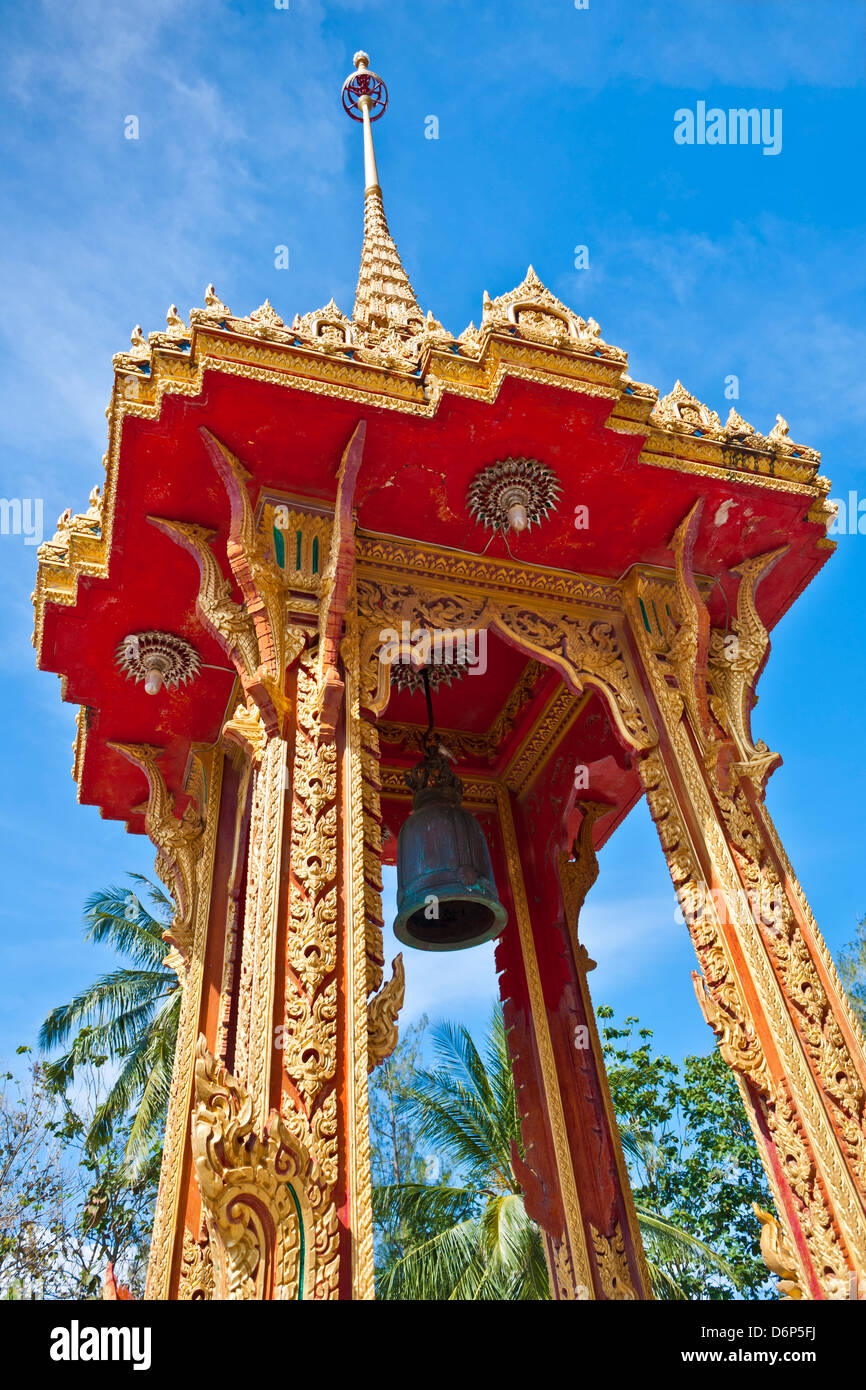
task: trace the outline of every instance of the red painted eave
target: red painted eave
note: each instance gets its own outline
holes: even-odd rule
[[[100,805],[106,817],[126,819],[147,793],[142,773],[106,745],[111,740],[168,746],[162,765],[177,792],[191,742],[211,743],[219,734],[234,680],[226,656],[195,617],[199,571],[190,556],[146,522],[149,515],[199,523],[217,531],[216,554],[224,548],[228,512],[225,492],[200,437],[204,425],[235,453],[254,477],[253,499],[261,487],[332,504],[341,454],[359,419],[367,420],[367,438],[354,502],[358,523],[365,531],[416,539],[432,546],[480,554],[490,536],[471,522],[464,503],[468,485],[478,470],[508,455],[534,456],[555,470],[563,485],[558,510],[540,526],[511,542],[515,559],[617,580],[634,563],[672,564],[668,544],[677,524],[700,496],[705,500],[694,560],[697,571],[721,579],[732,605],[736,588],[726,573],[743,559],[787,544],[789,548],[758,589],[758,608],[771,629],[829,556],[817,543],[824,529],[804,519],[812,500],[794,487],[761,485],[737,475],[715,478],[638,461],[644,438],[606,428],[613,400],[508,377],[493,404],[446,394],[432,419],[211,370],[199,396],[166,395],[158,420],[126,416],[121,443],[108,577],[81,579],[75,607],[47,604],[40,665],[66,676],[66,699],[92,709],[80,799]],[[207,666],[192,685],[151,697],[115,669],[115,650],[127,632],[168,630],[190,640]],[[714,622],[725,623],[724,601],[717,591],[712,599]],[[589,529],[575,529],[577,507],[589,509]],[[514,671],[502,669],[501,700],[513,685]],[[486,553],[497,558],[507,553],[498,537]]]

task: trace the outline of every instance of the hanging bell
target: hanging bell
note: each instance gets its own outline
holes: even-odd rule
[[[400,830],[397,849],[398,891],[394,934],[405,945],[428,951],[458,950],[483,943],[499,935],[508,917],[497,895],[487,843],[481,825],[461,804],[463,786],[433,741],[425,757],[404,779],[414,794],[412,812]]]

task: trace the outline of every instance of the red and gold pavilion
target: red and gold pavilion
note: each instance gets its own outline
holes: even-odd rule
[[[40,667],[61,674],[63,698],[79,706],[74,772],[80,800],[151,838],[176,910],[169,937],[183,999],[148,1280],[150,1299],[372,1298],[374,1289],[367,1075],[395,1046],[404,975],[400,957],[384,972],[380,864],[391,861],[412,800],[404,777],[426,747],[424,703],[382,653],[386,633],[484,634],[486,661],[435,688],[437,733],[463,783],[463,803],[482,825],[507,923],[495,947],[523,1125],[526,1206],[545,1232],[553,1294],[562,1299],[644,1299],[652,1296],[593,1016],[578,914],[597,873],[596,850],[646,794],[695,947],[697,1000],[736,1078],[775,1199],[775,1215],[761,1212],[763,1254],[789,1297],[847,1297],[852,1277],[866,1275],[866,1068],[863,1039],[763,799],[767,777],[781,759],[752,734],[750,716],[772,629],[830,555],[828,487],[813,449],[793,443],[782,419],[764,436],[732,411],[726,423],[677,383],[667,397],[627,376],[627,356],[550,293],[532,270],[457,337],[420,309],[386,223],[371,138],[387,94],[361,53],[342,99],[364,128],[366,183],[362,262],[352,316],[331,303],[286,323],[269,303],[237,317],[210,287],[186,324],[172,306],[165,327],[115,357],[104,487],[40,549],[34,639]]]

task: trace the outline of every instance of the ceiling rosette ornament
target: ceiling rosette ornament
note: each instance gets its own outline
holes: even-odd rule
[[[467,505],[476,522],[482,523],[486,529],[522,531],[538,524],[556,508],[561,485],[553,470],[536,460],[522,457],[509,457],[482,470],[471,483],[467,495]]]
[[[143,680],[147,694],[157,694],[162,687],[169,688],[188,683],[197,676],[201,663],[198,653],[186,640],[173,634],[159,631],[148,631],[127,635],[117,648],[115,660],[122,673],[137,683]]]

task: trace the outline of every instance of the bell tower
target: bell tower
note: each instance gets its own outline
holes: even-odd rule
[[[815,449],[794,442],[781,415],[765,435],[732,411],[725,423],[678,382],[666,396],[627,375],[627,354],[547,289],[532,268],[513,290],[481,300],[480,317],[457,336],[420,308],[386,221],[371,133],[388,93],[361,52],[341,94],[345,111],[364,127],[364,241],[353,313],[329,304],[286,321],[269,302],[238,316],[209,285],[203,303],[115,356],[104,486],[40,548],[33,635],[40,667],[63,676],[63,697],[79,705],[73,770],[80,799],[150,838],[176,910],[167,940],[183,994],[146,1296],[174,1300],[370,1299],[375,1295],[367,1077],[396,1044],[405,971],[423,966],[421,950],[465,948],[494,937],[524,1140],[518,1167],[528,1209],[543,1231],[555,1299],[645,1300],[652,1295],[593,1012],[579,913],[598,873],[597,850],[646,795],[696,952],[697,1001],[738,1084],[774,1196],[775,1213],[762,1213],[764,1257],[790,1296],[825,1300],[866,1274],[866,1067],[862,1037],[763,797],[779,756],[751,731],[752,706],[774,626],[830,556],[828,484]],[[380,865],[399,857],[398,935],[409,949],[384,970]]]

